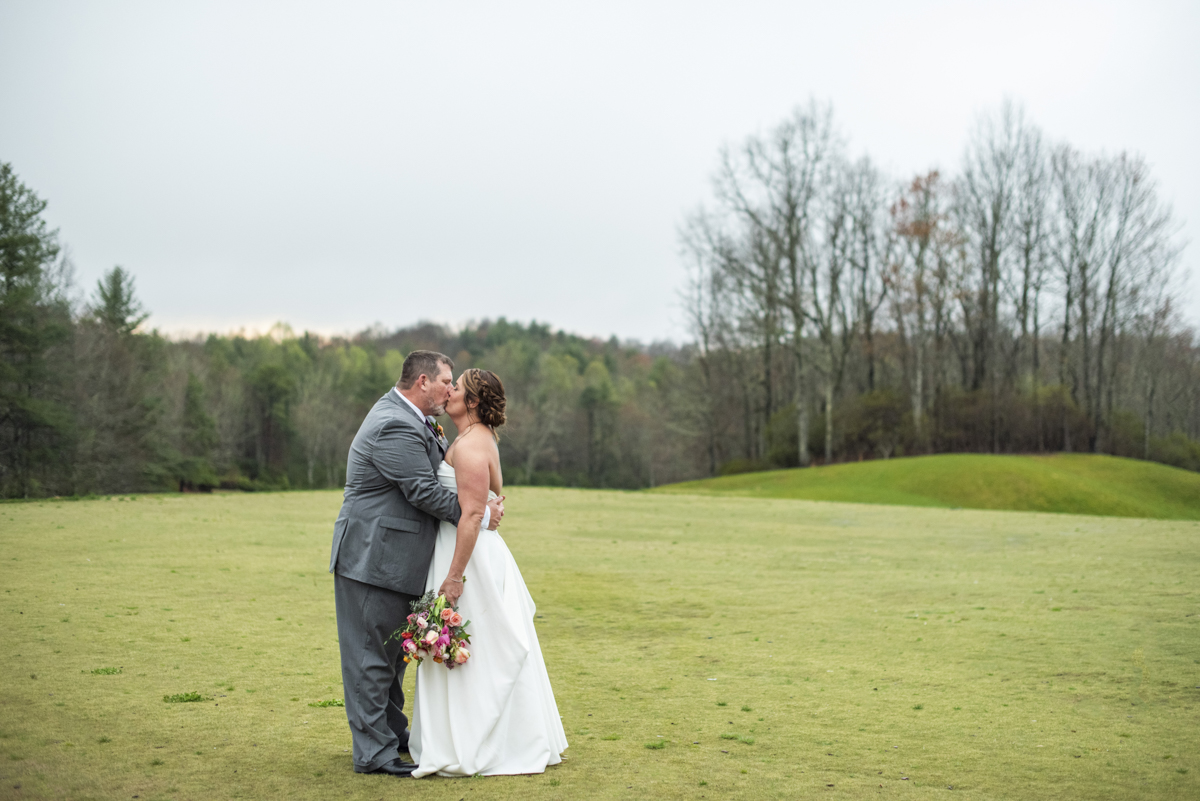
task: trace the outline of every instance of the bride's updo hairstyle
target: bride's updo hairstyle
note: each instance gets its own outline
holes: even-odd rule
[[[461,379],[466,403],[469,409],[473,410],[480,422],[495,430],[506,422],[506,400],[504,387],[499,377],[491,371],[469,368],[462,373]]]

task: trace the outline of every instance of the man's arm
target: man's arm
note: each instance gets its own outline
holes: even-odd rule
[[[415,507],[439,519],[457,525],[461,516],[461,509],[456,494],[441,485],[429,463],[423,435],[413,426],[407,426],[395,419],[384,424],[376,440],[373,456],[373,462],[384,477],[396,484],[408,502]]]

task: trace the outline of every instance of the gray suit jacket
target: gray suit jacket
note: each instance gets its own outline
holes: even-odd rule
[[[354,580],[411,595],[423,595],[440,519],[456,524],[462,513],[455,493],[440,485],[435,472],[444,455],[445,439],[436,437],[422,418],[390,389],[369,411],[350,447],[343,504],[335,524],[330,565],[330,571]]]

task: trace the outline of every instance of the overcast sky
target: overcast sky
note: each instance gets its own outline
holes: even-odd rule
[[[1184,228],[1186,266],[1198,263],[1200,226],[1200,2],[925,2],[433,3],[69,2],[0,0],[0,158],[49,203],[46,215],[72,250],[81,283],[90,290],[101,273],[118,263],[133,272],[154,326],[169,332],[264,330],[277,320],[326,333],[357,331],[377,321],[390,328],[428,319],[455,324],[486,317],[541,321],[585,335],[649,340],[687,337],[676,295],[684,277],[675,234],[683,215],[710,197],[709,182],[719,147],[771,127],[808,97],[831,101],[854,154],[867,152],[898,178],[933,167],[956,168],[973,118],[1012,97],[1047,134],[1085,149],[1144,153]],[[1200,291],[1193,281],[1185,305],[1191,321],[1200,320]]]

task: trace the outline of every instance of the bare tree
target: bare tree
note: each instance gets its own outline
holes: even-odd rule
[[[729,352],[731,345],[727,336],[732,327],[730,316],[733,304],[729,279],[714,252],[714,238],[709,220],[701,211],[690,217],[680,234],[681,245],[688,268],[688,278],[681,297],[688,325],[697,347],[697,360],[702,380],[703,401],[695,405],[703,433],[709,475],[715,475],[718,467],[720,416],[717,406],[721,395],[718,376],[720,354]]]
[[[1135,319],[1134,326],[1141,346],[1134,362],[1134,373],[1142,393],[1143,432],[1141,454],[1143,459],[1151,459],[1151,439],[1154,432],[1155,416],[1159,387],[1167,361],[1166,354],[1169,342],[1168,334],[1172,326],[1174,311],[1170,290],[1161,284],[1155,291],[1157,295]]]
[[[830,180],[831,167],[842,146],[833,126],[831,107],[810,101],[807,107],[799,108],[766,137],[750,137],[736,153],[726,151],[716,182],[718,199],[744,227],[754,232],[754,241],[763,247],[764,256],[769,254],[781,277],[780,299],[787,316],[792,360],[793,394],[797,417],[797,441],[800,464],[809,464],[805,332],[809,320],[812,262],[819,255],[812,252],[813,227],[823,186]]]
[[[953,237],[945,229],[947,218],[945,190],[937,170],[915,178],[890,209],[893,225],[901,244],[888,272],[893,317],[902,345],[901,358],[904,365],[915,434],[919,443],[925,440],[924,415],[929,396],[926,390],[927,374],[932,373],[936,386],[947,325],[950,277],[948,249],[954,245]],[[932,366],[928,354],[932,344],[934,350]]]
[[[1051,447],[1130,450],[1130,406],[1143,410],[1142,453],[1154,450],[1154,425],[1200,412],[1200,353],[1175,335],[1178,323],[1158,320],[1171,305],[1150,293],[1175,273],[1176,249],[1170,211],[1159,202],[1148,170],[1139,158],[1086,156],[1065,145],[1051,145],[1012,102],[977,120],[957,176],[921,175],[895,196],[869,159],[848,163],[828,107],[809,102],[771,130],[723,151],[715,180],[716,210],[689,220],[689,257],[701,265],[688,293],[704,385],[737,387],[747,458],[761,455],[764,421],[769,420],[774,463],[793,458],[777,446],[783,419],[802,465],[808,463],[808,415],[817,407],[824,415],[825,459],[835,459],[840,435],[848,441],[884,420],[906,419],[891,393],[873,394],[869,403],[854,403],[842,418],[834,412],[855,392],[894,387],[898,368],[913,423],[904,446],[909,451],[952,449],[991,450]],[[708,470],[715,470],[722,447],[715,424],[708,424]],[[714,401],[708,419],[738,419],[729,401]],[[721,285],[721,315],[702,304]],[[790,409],[794,402],[795,418],[771,417],[775,409]],[[1046,418],[1060,414],[1061,437]]]
[[[1013,350],[1013,375],[1020,371],[1020,362],[1027,359],[1026,375],[1034,403],[1038,450],[1044,450],[1045,442],[1040,391],[1041,351],[1041,322],[1042,292],[1046,283],[1049,266],[1049,247],[1051,223],[1049,216],[1051,185],[1048,157],[1040,131],[1030,126],[1021,138],[1017,155],[1012,231],[1013,247],[1017,265],[1015,285],[1013,289],[1015,311],[1020,330],[1020,336]]]
[[[1063,293],[1059,380],[1065,387],[1070,377],[1071,395],[1077,403],[1081,392],[1089,418],[1094,418],[1094,397],[1092,375],[1095,304],[1098,265],[1103,261],[1103,230],[1111,200],[1111,183],[1106,165],[1097,159],[1086,160],[1076,150],[1064,145],[1055,152],[1052,160],[1055,182],[1057,229],[1054,257]],[[1065,449],[1071,450],[1071,434],[1064,405],[1063,434]],[[1088,444],[1090,451],[1095,443],[1094,434]]]
[[[879,171],[868,157],[863,156],[853,167],[850,212],[852,219],[852,235],[849,251],[849,258],[853,272],[854,312],[857,333],[861,336],[866,364],[867,391],[875,391],[877,357],[875,336],[877,327],[876,317],[887,295],[887,274],[894,260],[898,243],[897,233],[890,217],[885,183]]]
[[[1001,329],[1000,308],[1005,253],[1012,210],[1018,158],[1024,139],[1031,134],[1020,109],[1006,101],[996,117],[983,116],[978,119],[967,149],[958,185],[957,202],[960,229],[967,242],[973,270],[964,274],[965,283],[960,297],[971,350],[971,390],[987,389],[990,401],[992,451],[999,451],[1000,416],[998,367]]]
[[[766,423],[776,407],[775,378],[776,353],[782,336],[779,265],[768,239],[760,228],[741,226],[726,211],[725,219],[699,211],[692,216],[681,236],[685,249],[696,263],[690,287],[689,312],[693,326],[700,326],[711,346],[718,340],[757,355],[761,369],[755,374],[746,370],[748,361],[745,357],[734,362],[740,389],[746,458],[757,459],[766,451],[763,439]]]
[[[813,326],[820,346],[821,358],[817,360],[817,368],[823,379],[825,430],[825,459],[828,464],[833,458],[835,396],[841,384],[853,331],[848,311],[853,289],[847,286],[851,275],[851,252],[855,243],[853,210],[856,176],[844,163],[834,163],[829,173],[818,216],[809,241],[807,265],[808,303],[807,316]]]
[[[1069,363],[1073,394],[1082,404],[1089,426],[1087,448],[1093,451],[1104,448],[1115,403],[1123,333],[1136,318],[1149,316],[1161,304],[1154,291],[1168,284],[1178,253],[1171,210],[1160,202],[1146,165],[1140,158],[1126,156],[1085,158],[1065,145],[1053,155],[1058,236],[1054,255],[1064,292],[1060,380],[1065,381]]]
[[[1143,159],[1123,154],[1112,161],[1111,174],[1115,183],[1112,210],[1113,217],[1109,224],[1104,269],[1104,290],[1097,348],[1096,383],[1097,404],[1094,425],[1098,437],[1107,436],[1115,399],[1122,333],[1131,322],[1142,316],[1154,317],[1169,300],[1163,291],[1169,286],[1171,269],[1178,252],[1172,240],[1176,232],[1170,209],[1158,200],[1155,184]]]

